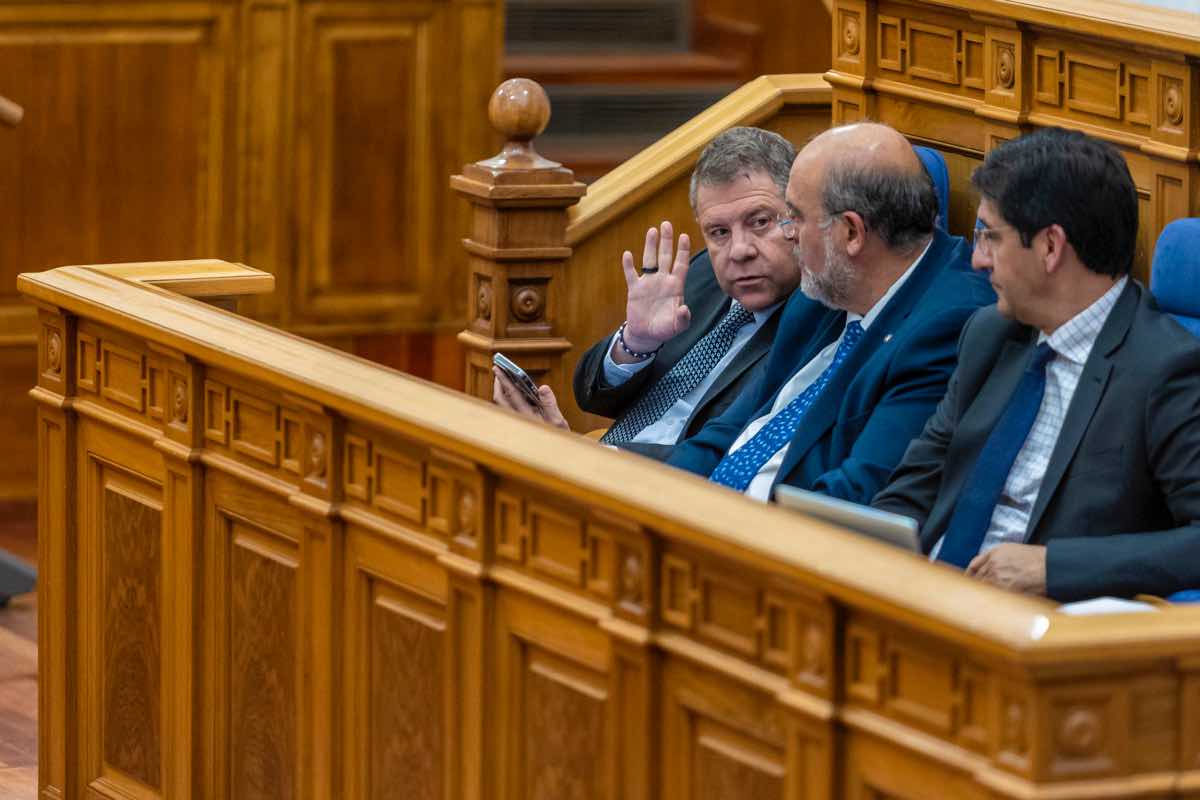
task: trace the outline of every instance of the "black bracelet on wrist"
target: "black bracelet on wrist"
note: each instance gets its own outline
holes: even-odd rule
[[[655,355],[662,348],[661,344],[653,350],[646,352],[638,352],[631,349],[626,343],[624,337],[624,331],[627,325],[627,320],[620,325],[617,334],[617,338],[619,345],[625,354],[638,360],[645,360]]]

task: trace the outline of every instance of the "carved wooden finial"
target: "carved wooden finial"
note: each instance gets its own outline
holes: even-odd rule
[[[0,95],[0,123],[10,126],[15,126],[20,123],[24,115],[24,111],[22,107]]]
[[[560,167],[559,163],[543,158],[533,147],[532,140],[544,130],[550,119],[550,102],[543,88],[535,81],[524,78],[512,78],[499,85],[490,99],[488,109],[489,118],[494,128],[504,136],[505,144],[501,153],[479,164],[490,169],[513,170],[553,169]]]

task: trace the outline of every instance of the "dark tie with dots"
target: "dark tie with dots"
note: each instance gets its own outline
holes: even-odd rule
[[[734,301],[721,321],[701,339],[618,420],[601,439],[603,443],[618,444],[630,441],[646,427],[660,419],[667,410],[701,383],[714,367],[728,352],[739,330],[754,319],[753,314]]]

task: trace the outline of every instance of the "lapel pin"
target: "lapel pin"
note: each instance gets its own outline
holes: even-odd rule
[[[883,340],[884,344],[890,342],[892,338],[892,334],[889,333],[884,336]]]

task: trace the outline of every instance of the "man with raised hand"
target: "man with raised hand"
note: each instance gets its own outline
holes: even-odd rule
[[[778,324],[779,310],[801,280],[790,242],[776,221],[785,214],[784,191],[796,150],[779,135],[756,128],[734,128],[715,138],[703,151],[691,178],[690,200],[707,248],[691,259],[689,236],[680,235],[677,250],[670,222],[647,232],[638,275],[632,253],[625,251],[622,262],[628,289],[625,321],[613,334],[596,343],[580,360],[574,379],[575,397],[581,409],[616,419],[602,441],[660,457],[684,435],[691,433],[730,406],[768,350]],[[498,404],[531,416],[539,414],[497,370],[494,398]],[[551,423],[567,427],[551,390],[543,385],[541,414]],[[821,309],[809,304],[814,322]]]
[[[956,340],[969,315],[995,298],[984,279],[968,270],[969,250],[964,241],[934,228],[939,207],[933,183],[904,137],[886,125],[858,124],[832,129],[815,138],[795,159],[786,192],[789,218],[781,220],[794,244],[802,275],[800,289],[786,306],[763,373],[724,414],[675,448],[668,462],[765,502],[780,482],[861,503],[870,502],[941,399],[956,361]],[[815,330],[810,317],[813,299],[827,307]]]

